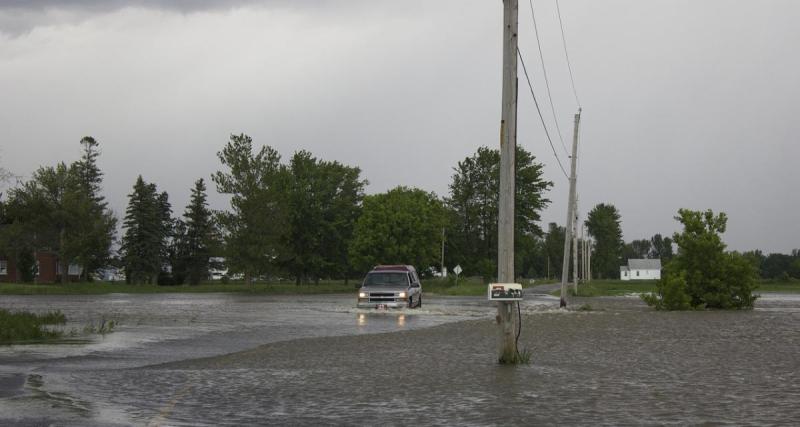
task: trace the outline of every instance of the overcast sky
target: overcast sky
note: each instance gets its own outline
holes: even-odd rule
[[[361,167],[372,194],[400,185],[415,186],[446,196],[454,165],[483,145],[499,147],[502,1],[363,0],[255,1],[111,1],[5,0],[0,3],[0,165],[26,179],[39,166],[78,159],[81,136],[92,135],[101,142],[105,193],[116,213],[122,215],[137,174],[169,193],[177,215],[183,212],[193,182],[220,169],[216,155],[232,133],[249,133],[257,145],[272,145],[286,158],[303,148],[322,158]],[[561,0],[560,4],[578,93],[583,109],[578,184],[581,214],[599,202],[613,203],[621,212],[625,241],[674,232],[678,227],[673,218],[679,207],[725,211],[730,217],[725,239],[732,249],[783,252],[800,247],[800,145],[796,103],[800,96],[800,58],[796,51],[800,37],[800,1],[636,1]],[[554,0],[538,0],[534,6],[558,121],[567,147],[572,139],[572,119],[577,107],[569,82]],[[568,186],[549,147],[526,86],[521,79],[519,95],[519,142],[545,164],[545,177],[555,183],[543,221],[565,223]],[[568,167],[549,108],[528,3],[520,1],[520,46],[561,161]],[[209,181],[213,208],[224,208],[226,199],[215,194]]]

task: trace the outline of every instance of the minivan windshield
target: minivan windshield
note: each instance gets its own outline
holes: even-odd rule
[[[409,282],[407,273],[403,272],[373,272],[368,274],[364,283],[365,286],[378,286],[382,285],[395,286],[408,286]]]

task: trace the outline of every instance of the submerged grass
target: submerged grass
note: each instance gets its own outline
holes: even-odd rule
[[[629,294],[640,293],[655,292],[657,281],[653,280],[643,281],[600,280],[595,280],[588,283],[579,283],[577,296],[585,297],[608,296],[620,296]],[[570,286],[569,290],[571,295],[575,295]],[[559,292],[553,292],[554,296]]]
[[[504,355],[498,359],[498,363],[502,365],[508,365],[529,364],[532,355],[532,351],[526,348],[525,348],[520,351],[519,350],[515,353],[507,354]]]
[[[620,296],[630,294],[639,294],[655,292],[658,281],[654,280],[646,281],[599,280],[593,280],[592,282],[579,284],[577,296],[586,297],[611,296]],[[766,292],[800,293],[800,280],[777,281],[775,280],[761,280],[755,293]],[[558,296],[559,290],[551,292],[551,295]],[[569,291],[571,295],[574,295],[570,286]]]
[[[456,281],[453,279],[434,279],[424,280],[422,284],[424,292],[439,295],[462,296],[472,296],[485,295],[487,291],[486,286],[482,280],[474,278],[463,278]]]
[[[340,280],[296,285],[288,282],[247,284],[240,282],[233,282],[225,284],[218,282],[209,282],[197,285],[164,286],[152,285],[135,285],[118,282],[93,282],[58,284],[30,284],[0,283],[0,295],[93,295],[117,293],[138,294],[179,293],[231,293],[276,295],[354,293],[360,285],[361,280],[351,280],[346,283]],[[461,278],[457,281],[452,278],[446,279],[427,279],[422,281],[424,292],[439,295],[462,296],[481,296],[486,294],[486,283],[479,278]],[[535,284],[551,283],[546,280]]]
[[[118,324],[113,320],[107,320],[103,318],[96,324],[93,322],[85,326],[83,330],[83,334],[96,334],[105,335],[111,333]],[[77,331],[73,331],[73,335],[77,335]]]
[[[0,284],[0,295],[85,295],[119,293],[138,294],[171,293],[237,293],[260,294],[308,294],[347,293],[355,291],[355,281],[346,284],[342,281],[328,281],[315,284],[304,284],[298,285],[287,283],[258,283],[250,285],[242,283],[232,283],[224,284],[215,282],[196,285],[167,286],[149,285],[134,285],[122,283],[99,282],[58,284]]]
[[[63,332],[46,328],[45,325],[62,325],[66,323],[66,317],[60,311],[50,312],[43,314],[37,314],[25,311],[19,312],[11,312],[4,309],[0,309],[0,344],[6,344],[45,340],[58,338],[62,336]]]
[[[800,293],[800,279],[790,279],[788,280],[764,280],[760,281],[755,293],[762,292],[770,292],[793,293]]]

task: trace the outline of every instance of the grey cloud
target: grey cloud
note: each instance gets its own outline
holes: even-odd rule
[[[239,6],[245,4],[256,4],[288,5],[294,3],[287,0],[260,1],[256,0],[229,0],[225,1],[205,0],[84,0],[74,1],[52,0],[10,0],[0,3],[0,9],[23,11],[40,11],[50,9],[72,10],[93,12],[114,10],[126,7],[142,7],[155,8],[188,12],[212,9],[224,9]]]
[[[206,0],[79,0],[75,1],[53,0],[9,0],[0,2],[0,32],[14,36],[19,36],[39,26],[80,22],[96,14],[109,13],[130,7],[156,9],[181,13],[189,13],[207,11],[219,11],[248,6],[290,9],[320,8],[328,4],[330,0],[309,0],[300,2],[288,0],[228,0],[224,1]]]

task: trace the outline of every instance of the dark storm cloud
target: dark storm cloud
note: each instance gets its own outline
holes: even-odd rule
[[[298,4],[287,0],[271,0],[267,1],[251,0],[229,0],[225,1],[205,0],[80,0],[76,1],[50,0],[8,0],[0,3],[0,9],[35,10],[58,9],[92,11],[107,11],[127,7],[142,7],[155,8],[188,12],[212,9],[224,9],[249,4],[281,5]],[[319,1],[302,3],[320,3]]]
[[[0,32],[16,36],[27,32],[39,26],[69,22],[80,22],[96,14],[109,13],[126,8],[143,8],[170,11],[178,13],[188,13],[208,11],[222,11],[247,6],[292,9],[319,8],[329,3],[329,0],[307,0],[300,2],[289,0],[228,0],[222,1],[210,0],[53,0],[6,0],[0,2]]]

